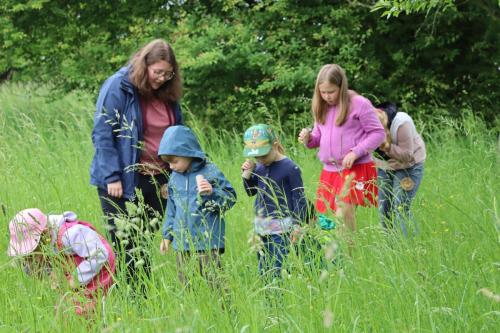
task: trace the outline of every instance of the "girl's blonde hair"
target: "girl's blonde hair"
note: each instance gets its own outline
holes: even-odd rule
[[[388,127],[388,118],[387,113],[380,109],[374,109],[375,112],[382,125],[383,125],[386,137],[384,142],[380,145],[381,150],[386,150],[390,147],[391,141],[390,131]]]
[[[337,106],[340,111],[336,118],[336,125],[341,126],[346,120],[350,104],[350,97],[348,87],[348,81],[344,69],[336,64],[327,64],[321,68],[317,76],[312,102],[312,106],[311,110],[316,121],[324,125],[326,116],[327,108],[328,107],[326,101],[321,96],[319,85],[326,82],[327,83],[333,84],[339,87],[338,102]]]
[[[180,98],[182,94],[182,87],[181,76],[174,52],[170,45],[162,39],[155,39],[144,46],[132,56],[129,62],[130,67],[129,74],[129,78],[132,83],[138,90],[141,95],[147,97],[155,97],[164,102],[177,102]],[[162,60],[168,62],[173,68],[174,76],[163,84],[159,89],[155,90],[150,86],[148,79],[148,66]]]

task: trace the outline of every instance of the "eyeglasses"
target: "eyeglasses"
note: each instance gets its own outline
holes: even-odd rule
[[[175,76],[175,72],[171,71],[153,70],[153,74],[155,75],[155,78],[159,78],[163,76],[167,81],[171,79]]]

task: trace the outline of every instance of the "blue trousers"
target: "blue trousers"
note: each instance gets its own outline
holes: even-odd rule
[[[409,168],[400,170],[386,170],[378,169],[378,183],[379,193],[378,200],[381,223],[385,230],[400,229],[404,236],[408,236],[411,233],[418,233],[418,226],[411,211],[411,205],[419,187],[423,177],[424,169],[423,163],[419,163]]]
[[[263,243],[263,251],[257,253],[258,258],[259,272],[261,275],[272,279],[281,277],[281,272],[283,265],[283,263],[288,255],[290,243],[290,237],[288,233],[286,234],[269,235],[261,236],[260,237]]]

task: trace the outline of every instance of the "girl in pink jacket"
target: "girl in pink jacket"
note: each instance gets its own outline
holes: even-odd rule
[[[356,231],[355,212],[355,206],[376,205],[377,188],[376,183],[377,175],[375,166],[372,160],[371,153],[385,140],[385,131],[375,113],[374,108],[369,100],[353,91],[348,89],[348,82],[344,70],[337,64],[327,64],[320,69],[317,78],[312,103],[312,111],[315,123],[313,129],[303,128],[299,135],[299,141],[303,142],[307,148],[319,148],[317,156],[323,164],[323,170],[320,177],[317,193],[316,207],[319,214],[319,221],[322,226],[335,225],[325,215],[329,209],[333,210],[338,218],[342,219],[350,231]]]

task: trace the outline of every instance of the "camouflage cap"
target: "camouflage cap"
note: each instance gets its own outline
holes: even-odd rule
[[[277,137],[274,131],[270,126],[263,124],[257,124],[247,129],[244,134],[244,146],[243,155],[246,157],[256,157],[263,156],[267,155],[270,151],[273,143],[277,141]]]

